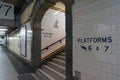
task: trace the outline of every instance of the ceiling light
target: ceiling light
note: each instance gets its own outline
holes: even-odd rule
[[[32,31],[27,31],[28,33],[32,33]]]
[[[7,31],[9,29],[0,29],[0,31]]]

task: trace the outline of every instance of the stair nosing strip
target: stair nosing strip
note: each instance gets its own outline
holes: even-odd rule
[[[60,62],[64,63],[66,62],[59,59],[55,58],[52,60],[56,60]]]
[[[60,57],[65,58],[65,56],[57,55],[57,57]]]
[[[64,52],[60,54],[65,54],[65,52]]]
[[[53,62],[48,62],[50,63],[57,66],[58,67],[59,67],[65,70],[65,67],[59,65]]]
[[[65,77],[66,76],[57,71],[46,65],[43,66],[49,69],[59,75],[63,77],[64,79]]]

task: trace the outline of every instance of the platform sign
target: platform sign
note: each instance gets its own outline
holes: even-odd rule
[[[0,18],[3,19],[9,19],[13,20],[14,18],[14,5],[6,3],[4,3],[0,1]]]
[[[85,51],[93,51],[97,52],[102,51],[106,53],[109,53],[110,49],[110,44],[111,44],[113,40],[112,41],[112,36],[99,36],[97,37],[93,36],[91,37],[81,37],[77,38],[78,45],[79,43],[81,48],[81,49]]]

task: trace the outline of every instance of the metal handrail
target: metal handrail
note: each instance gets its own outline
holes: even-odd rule
[[[59,42],[61,43],[62,40],[66,38],[65,37],[53,43],[46,47],[41,50],[41,51],[48,50],[48,48]]]

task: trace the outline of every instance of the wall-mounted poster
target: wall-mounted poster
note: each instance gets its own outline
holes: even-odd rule
[[[20,30],[20,46],[21,56],[22,54],[25,58],[27,56],[26,53],[26,34],[27,36],[26,32],[27,34],[26,29],[26,25],[24,25]]]

